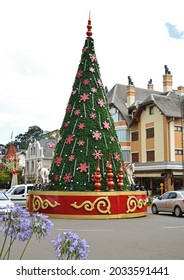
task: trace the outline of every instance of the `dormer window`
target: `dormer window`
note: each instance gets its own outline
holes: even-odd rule
[[[115,107],[111,107],[110,110],[111,115],[115,123],[116,122],[122,120],[124,120],[123,116],[120,111],[116,108]]]

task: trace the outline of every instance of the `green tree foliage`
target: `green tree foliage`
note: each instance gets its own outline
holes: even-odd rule
[[[121,150],[116,133],[112,117],[111,117],[104,87],[101,79],[99,66],[94,49],[94,41],[91,37],[87,37],[85,43],[82,53],[80,64],[76,75],[71,94],[67,107],[63,123],[60,130],[60,140],[57,145],[54,158],[52,164],[50,173],[51,185],[51,189],[56,190],[68,190],[72,189],[77,191],[94,190],[94,177],[99,161],[102,178],[101,182],[103,191],[107,186],[106,182],[107,164],[110,159],[112,165],[115,183],[117,187],[116,177],[119,171],[120,165],[123,161]],[[124,172],[124,188],[128,188],[128,183],[126,174]]]
[[[8,183],[12,182],[11,181],[12,174],[11,173],[11,172],[5,169],[5,170],[0,171],[0,186],[2,187],[6,187]]]
[[[19,147],[21,149],[27,149],[28,145],[36,140],[40,140],[45,138],[48,137],[48,132],[44,132],[39,126],[33,125],[35,126],[31,126],[27,129],[29,130],[23,134],[20,134],[15,137],[14,146]]]

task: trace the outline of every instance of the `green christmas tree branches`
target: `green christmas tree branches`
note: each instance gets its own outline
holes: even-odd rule
[[[94,40],[91,38],[86,38],[85,44],[83,49],[80,63],[77,72],[68,104],[67,104],[65,116],[60,131],[61,138],[56,147],[55,154],[52,164],[50,173],[51,189],[58,190],[72,190],[81,191],[94,190],[94,177],[99,160],[102,177],[102,190],[106,190],[107,186],[106,182],[107,164],[110,158],[113,169],[115,185],[117,185],[116,181],[120,166],[123,161],[121,150],[116,133],[113,120],[110,114],[105,92],[103,84],[101,79],[99,66],[94,49]],[[128,184],[126,173],[124,173],[124,186],[127,190]]]

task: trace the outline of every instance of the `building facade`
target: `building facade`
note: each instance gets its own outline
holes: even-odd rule
[[[39,162],[41,166],[48,169],[49,170],[51,165],[56,145],[57,141],[58,140],[52,139],[41,139],[43,140],[32,142],[34,143],[30,143],[26,152],[25,165],[25,183],[35,183],[37,179],[37,175],[38,163]]]
[[[128,77],[128,85],[115,85],[107,94],[108,101],[110,106],[111,113],[114,120],[123,155],[125,162],[131,162],[135,163],[135,181],[145,187],[151,195],[155,195],[159,194],[162,187],[164,191],[183,188],[184,186],[184,145],[183,130],[184,118],[182,109],[182,105],[184,101],[184,87],[180,86],[175,90],[172,89],[172,76],[167,66],[165,66],[165,73],[163,76],[163,92],[154,91],[153,87],[152,80],[149,81],[146,89],[139,88],[135,87],[130,77]]]

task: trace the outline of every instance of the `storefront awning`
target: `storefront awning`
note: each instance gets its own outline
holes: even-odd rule
[[[145,173],[136,173],[135,171],[134,176],[137,177],[161,177],[161,173],[160,172],[158,173],[150,173],[152,172],[148,173],[149,172]]]

